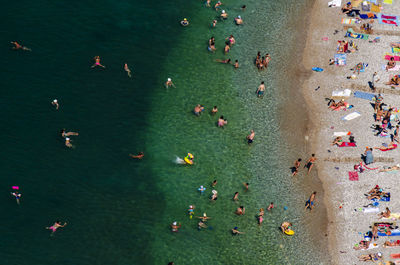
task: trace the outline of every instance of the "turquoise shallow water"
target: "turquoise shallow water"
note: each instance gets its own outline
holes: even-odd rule
[[[240,13],[246,22],[242,27],[236,27],[231,20],[219,23],[215,30],[208,26],[217,13],[198,2],[116,1],[82,1],[74,4],[45,1],[7,3],[2,12],[1,46],[4,62],[0,67],[2,140],[1,181],[2,239],[0,254],[2,264],[165,264],[173,259],[178,264],[324,264],[326,252],[316,247],[323,239],[314,236],[309,224],[321,218],[323,211],[304,216],[301,210],[307,195],[312,189],[303,174],[296,181],[289,178],[288,167],[297,156],[292,150],[304,151],[302,143],[287,147],[285,138],[291,136],[288,115],[280,115],[283,104],[294,104],[291,100],[297,80],[279,77],[293,70],[287,66],[295,64],[296,52],[291,52],[302,37],[302,31],[297,31],[304,21],[301,16],[310,4],[305,1],[284,1],[248,2],[246,11],[241,13],[239,0],[227,2],[224,7],[232,17]],[[238,41],[228,57],[239,60],[241,67],[237,71],[229,66],[215,63],[215,59],[227,58],[222,52],[224,38],[233,33]],[[188,218],[186,210],[191,203],[196,206],[196,216],[207,211],[213,230],[197,231],[196,221]],[[268,72],[259,72],[251,65],[257,50],[272,53],[273,59]],[[61,127],[81,133],[73,138],[74,150],[67,150],[58,134]],[[271,200],[278,206],[273,213],[267,213],[263,226],[257,227],[255,216],[261,207],[265,208]],[[216,118],[207,113],[214,104],[229,121],[225,129],[215,128]],[[277,228],[282,221],[288,219],[295,224],[296,236],[292,238],[284,237]],[[176,156],[183,156],[188,152],[194,153],[196,165],[190,167],[173,164]],[[58,219],[69,223],[52,237],[45,228]],[[210,182],[217,178],[219,198],[215,205],[209,202]],[[11,185],[20,185],[23,197],[18,207],[9,194]],[[18,52],[11,50],[8,44],[12,39],[32,48],[32,52]],[[256,98],[254,92],[261,80],[266,80],[268,93],[262,100]],[[206,44],[211,34],[216,37],[218,51],[214,54],[207,53]],[[198,102],[206,106],[206,112],[198,119],[190,112]],[[106,69],[90,69],[94,55],[100,55]],[[172,234],[167,225],[176,220],[184,224],[179,234]],[[256,131],[256,141],[250,148],[244,140],[250,128]],[[144,151],[147,157],[142,161],[132,161],[126,154]],[[229,231],[235,225],[247,234],[232,238]],[[167,90],[161,85],[171,76],[177,87]],[[182,29],[177,22],[183,17],[188,17],[192,25]],[[246,216],[232,214],[239,205],[246,206]],[[134,73],[130,80],[122,68],[126,61]],[[56,97],[62,107],[56,112],[49,103]],[[235,191],[239,191],[240,203],[234,203],[231,199]],[[208,188],[202,197],[196,190],[202,184]],[[250,191],[244,194],[242,182],[250,182]]]

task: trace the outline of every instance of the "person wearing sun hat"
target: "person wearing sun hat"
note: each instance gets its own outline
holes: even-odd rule
[[[175,85],[173,83],[171,78],[167,78],[167,81],[165,83],[165,87],[168,88],[172,86],[175,87]]]
[[[171,227],[171,231],[174,232],[178,232],[178,230],[181,226],[181,224],[177,225],[179,224],[175,221],[170,225]]]
[[[179,23],[183,26],[188,26],[189,25],[189,21],[185,18]]]
[[[238,15],[235,19],[235,20],[236,25],[240,25],[244,22],[243,21],[240,15]]]
[[[220,17],[222,18],[220,19],[227,19],[228,17],[228,13],[225,12],[225,10],[222,10],[221,13]]]

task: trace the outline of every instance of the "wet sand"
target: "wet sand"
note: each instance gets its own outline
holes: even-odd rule
[[[383,242],[392,239],[397,241],[398,237],[381,237],[375,242],[379,247],[371,250],[353,250],[354,245],[363,239],[363,234],[370,230],[372,223],[378,220],[377,213],[364,213],[357,210],[371,202],[363,195],[377,184],[392,195],[391,202],[381,203],[379,211],[383,211],[385,207],[389,207],[393,213],[400,212],[400,200],[397,186],[399,173],[380,173],[375,170],[367,170],[363,173],[359,173],[359,181],[349,181],[348,171],[353,171],[353,166],[361,161],[360,154],[364,152],[366,146],[373,147],[379,146],[383,143],[390,144],[390,138],[382,138],[374,136],[370,126],[374,124],[373,109],[370,101],[351,96],[346,101],[354,106],[352,110],[330,111],[324,98],[329,98],[333,90],[351,89],[353,94],[355,90],[371,92],[368,85],[373,73],[377,71],[381,81],[376,83],[377,91],[382,93],[386,104],[396,107],[400,100],[398,88],[393,89],[383,84],[389,80],[389,74],[399,74],[399,72],[387,72],[381,68],[387,62],[383,58],[383,54],[391,52],[389,43],[398,41],[398,28],[393,26],[379,24],[376,19],[373,26],[375,32],[369,36],[369,40],[353,40],[358,46],[358,51],[347,55],[347,66],[329,66],[329,59],[334,57],[338,40],[345,40],[344,35],[346,31],[341,23],[341,19],[346,17],[338,7],[329,8],[326,0],[317,0],[312,10],[303,61],[305,69],[311,73],[310,77],[305,82],[302,89],[303,94],[309,108],[310,126],[309,137],[312,150],[318,158],[317,165],[318,175],[322,181],[325,192],[324,199],[328,216],[328,244],[333,264],[364,264],[357,259],[361,255],[382,252],[385,260],[390,260],[390,253],[400,253],[400,248],[383,248]],[[392,166],[399,163],[399,149],[387,152],[373,151],[375,161],[370,168]],[[334,138],[333,133],[340,131],[352,131],[358,147],[341,148],[330,145]],[[356,74],[357,78],[353,80],[345,78],[353,74],[350,69],[360,62],[369,63],[364,73]],[[394,1],[392,5],[383,4],[383,14],[400,14],[400,3]],[[354,111],[359,112],[362,116],[347,122],[340,118]],[[325,70],[320,73],[310,71],[312,67],[320,67]],[[379,43],[368,43],[378,36],[382,38]],[[359,29],[360,25],[356,23],[354,27]],[[335,30],[339,30],[338,34],[334,34]],[[323,41],[324,36],[329,39]],[[320,89],[314,91],[319,85]],[[343,137],[346,142],[348,137]]]

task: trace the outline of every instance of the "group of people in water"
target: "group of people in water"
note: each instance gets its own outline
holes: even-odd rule
[[[261,55],[261,52],[258,52],[256,57],[255,62],[256,67],[260,70],[263,70],[268,68],[268,65],[271,59],[271,57],[268,53],[264,56]]]

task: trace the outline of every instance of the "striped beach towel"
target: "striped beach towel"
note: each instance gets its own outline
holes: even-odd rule
[[[341,24],[352,25],[352,24],[356,24],[356,22],[357,20],[353,18],[342,18]]]

